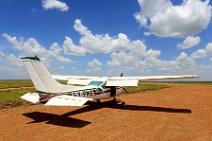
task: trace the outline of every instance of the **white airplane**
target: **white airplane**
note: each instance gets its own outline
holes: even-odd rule
[[[26,67],[37,92],[28,93],[20,97],[25,100],[29,101],[35,104],[40,103],[45,103],[45,105],[56,106],[81,106],[87,102],[87,101],[91,101],[96,100],[100,103],[100,99],[108,98],[112,98],[116,101],[116,97],[124,91],[126,91],[123,86],[138,86],[139,81],[146,80],[155,80],[178,79],[184,79],[197,78],[197,75],[166,76],[158,76],[136,77],[123,77],[122,73],[120,77],[98,77],[76,76],[69,76],[55,75],[51,75],[43,64],[37,56],[33,57],[25,57],[21,58],[23,61]],[[61,80],[66,80],[68,84],[62,84],[54,79]],[[118,100],[118,102],[121,102],[121,106],[125,108],[125,102]]]

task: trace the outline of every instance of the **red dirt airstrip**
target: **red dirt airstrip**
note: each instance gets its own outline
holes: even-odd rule
[[[51,107],[40,105],[33,105],[4,109],[0,110],[0,141],[39,141],[43,140],[48,141],[97,141],[191,141],[212,141],[212,85],[192,84],[169,84],[173,87],[163,89],[145,92],[142,94],[137,94],[123,95],[118,97],[126,102],[126,108],[121,110],[120,105],[109,102],[103,102],[99,105],[94,102],[88,104],[82,107]]]

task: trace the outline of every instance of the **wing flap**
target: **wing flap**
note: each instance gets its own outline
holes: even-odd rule
[[[35,104],[40,102],[40,97],[38,93],[28,93],[26,94],[22,96],[21,95],[21,99],[23,99],[27,101],[31,102]]]
[[[127,80],[129,79],[125,80],[123,79],[121,80],[117,80],[119,79],[115,80],[116,79],[112,80],[109,79],[106,84],[106,86],[138,86],[138,80]]]
[[[87,101],[92,100],[91,98],[77,97],[66,95],[62,95],[60,96],[56,96],[50,99],[45,105],[52,106],[81,106],[87,102]]]

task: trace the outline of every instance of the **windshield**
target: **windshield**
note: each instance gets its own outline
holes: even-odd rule
[[[104,82],[102,81],[92,81],[87,85],[92,85],[99,86]]]

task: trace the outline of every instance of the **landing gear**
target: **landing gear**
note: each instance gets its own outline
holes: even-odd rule
[[[113,99],[113,102],[120,103],[121,103],[121,108],[125,108],[126,107],[126,103],[125,102],[120,100],[121,99],[117,99],[115,96]]]
[[[98,99],[96,100],[98,104],[101,103],[100,99]]]
[[[115,97],[113,98],[113,102],[120,102],[120,100]]]
[[[121,102],[121,108],[125,108],[126,107],[126,103],[125,102]]]

